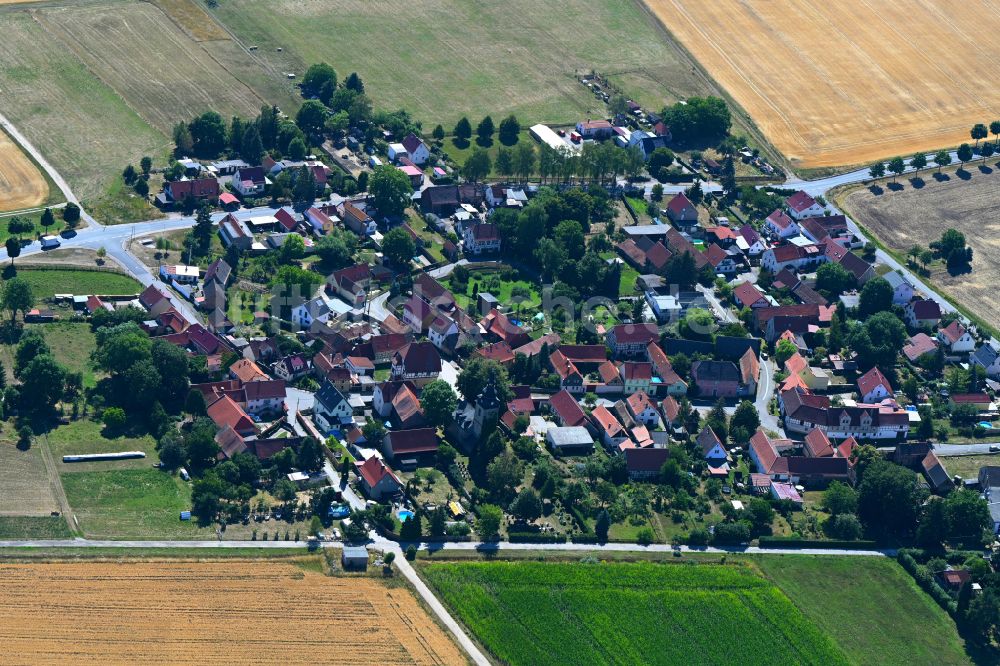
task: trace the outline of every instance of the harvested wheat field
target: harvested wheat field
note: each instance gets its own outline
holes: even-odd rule
[[[884,190],[883,194],[875,195],[867,188],[858,187],[846,194],[837,197],[838,204],[856,221],[888,247],[903,256],[914,245],[926,246],[950,227],[964,233],[974,253],[971,273],[953,276],[936,264],[929,279],[938,288],[996,330],[1000,330],[1000,309],[997,298],[1000,285],[1000,165],[992,163],[988,166],[966,166],[966,173],[958,174],[955,169],[944,170],[948,180],[938,181],[927,171],[922,188],[915,188],[909,179],[900,179],[901,191]]]
[[[259,663],[282,664],[458,664],[466,662],[456,646],[426,614],[407,589],[386,587],[373,578],[329,577],[284,562],[238,561],[212,562],[105,562],[0,564],[0,639],[4,664],[240,664]]]
[[[18,145],[5,133],[0,130],[0,211],[16,210],[36,206],[43,203],[48,195],[48,187],[45,179],[31,160],[23,153]]]
[[[663,23],[745,110],[771,141],[798,167],[820,167],[857,164],[880,158],[938,148],[969,140],[969,128],[976,122],[990,122],[1000,115],[1000,87],[993,84],[1000,45],[1000,6],[990,0],[910,0],[895,2],[874,2],[864,0],[644,0]]]

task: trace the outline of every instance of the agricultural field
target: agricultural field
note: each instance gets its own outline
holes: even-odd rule
[[[585,563],[493,562],[489,563],[433,563],[422,566],[422,573],[445,602],[498,660],[510,664],[563,664],[646,663],[653,654],[660,663],[692,663],[692,654],[702,663],[779,664],[849,664],[841,650],[791,603],[777,587],[744,566]]]
[[[51,512],[59,510],[59,506],[51,488],[41,450],[37,445],[24,450],[19,449],[16,445],[17,436],[13,427],[5,425],[4,431],[0,437],[0,483],[4,491],[0,494],[0,516],[5,517],[15,516],[48,517]]]
[[[448,131],[463,114],[476,119],[490,113],[496,120],[513,111],[527,126],[537,122],[574,123],[591,115],[604,117],[606,107],[578,82],[578,76],[597,68],[643,103],[659,109],[666,102],[713,91],[712,84],[697,71],[638,2],[610,0],[568,0],[557,2],[422,0],[418,2],[347,0],[337,3],[335,12],[325,0],[228,0],[211,11],[246,45],[259,46],[258,57],[266,60],[272,70],[302,74],[311,63],[328,61],[343,76],[357,70],[379,108],[404,108],[424,123],[426,130],[441,122]]]
[[[876,654],[878,664],[889,665],[929,664],[954,665],[971,663],[953,621],[930,597],[919,589],[911,577],[895,561],[881,558],[787,556],[762,556],[754,559],[755,564],[784,592],[804,615],[833,639],[854,663],[871,663]]]
[[[30,663],[142,663],[207,664],[256,663],[312,664],[323,661],[388,664],[463,664],[464,656],[404,587],[389,587],[372,578],[326,576],[316,571],[312,561],[164,561],[112,561],[3,563],[0,568],[4,583],[0,598],[4,621],[0,627],[0,641],[5,647],[5,659]],[[364,640],[344,640],[358,628],[359,618],[364,621]]]
[[[49,189],[45,178],[32,161],[6,133],[0,131],[0,211],[9,211],[37,206],[45,202],[49,194]]]
[[[717,82],[746,110],[771,143],[799,168],[851,165],[896,155],[940,148],[969,140],[969,128],[976,122],[990,122],[1000,101],[1000,88],[986,84],[996,69],[994,55],[1000,47],[1000,12],[990,0],[939,3],[796,0],[644,0],[649,7]]]
[[[133,295],[142,292],[142,286],[133,278],[116,272],[96,270],[72,270],[22,266],[17,265],[17,275],[30,283],[36,302],[52,297],[57,293],[66,293],[69,289],[72,293],[108,295]]]
[[[991,164],[987,166],[968,166],[964,174],[958,174],[955,169],[943,171],[948,180],[938,181],[928,173],[922,187],[916,188],[907,180],[899,181],[903,186],[901,191],[886,190],[878,196],[867,188],[857,187],[836,197],[841,208],[905,262],[905,252],[917,244],[926,247],[928,243],[939,238],[945,229],[954,228],[964,233],[974,252],[971,273],[950,276],[943,266],[933,268],[929,279],[935,288],[940,288],[949,298],[996,330],[1000,328],[1000,308],[987,305],[995,303],[1000,281],[1000,197],[996,196],[1000,183],[1000,166]]]

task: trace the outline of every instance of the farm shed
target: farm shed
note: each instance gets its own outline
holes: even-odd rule
[[[367,570],[368,558],[368,552],[366,547],[362,546],[344,546],[342,553],[342,565],[344,569],[363,570]]]

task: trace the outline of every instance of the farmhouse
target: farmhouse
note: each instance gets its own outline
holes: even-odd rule
[[[894,391],[889,381],[877,367],[874,367],[858,379],[857,383],[860,397],[862,402],[872,404],[880,402],[885,399],[894,397]]]
[[[218,201],[220,190],[218,180],[212,177],[189,180],[169,181],[165,183],[162,195],[157,197],[157,203],[161,205],[170,205],[190,199],[198,202],[203,201],[214,204]]]
[[[582,138],[586,139],[603,140],[611,137],[614,131],[612,123],[606,120],[589,120],[577,122],[576,130]]]

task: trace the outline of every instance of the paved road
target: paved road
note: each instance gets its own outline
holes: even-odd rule
[[[958,444],[954,445],[938,443],[933,446],[936,454],[941,457],[954,456],[980,455],[993,453],[997,454],[997,463],[1000,464],[1000,452],[991,452],[990,447],[1000,446],[1000,442],[986,442],[977,444],[961,445]]]
[[[769,405],[775,391],[774,370],[770,359],[760,359],[760,378],[757,395],[754,403],[760,417],[761,425],[766,429],[774,431],[780,434],[784,433],[782,424],[777,416],[769,412]]]

